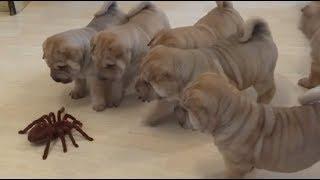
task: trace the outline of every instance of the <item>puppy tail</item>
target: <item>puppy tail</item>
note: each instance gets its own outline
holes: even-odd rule
[[[320,100],[320,86],[318,86],[314,88],[309,90],[304,94],[300,96],[299,95],[298,101],[303,105],[312,104],[316,102],[319,102]]]
[[[244,27],[237,33],[241,36],[239,39],[240,42],[246,42],[253,38],[257,36],[264,35],[271,36],[271,32],[268,24],[264,19],[260,18],[251,18],[245,22]]]
[[[127,17],[130,18],[136,15],[142,11],[142,10],[147,9],[155,8],[155,6],[152,2],[148,1],[144,1],[142,2],[136,7],[132,9],[128,12]]]
[[[94,15],[96,17],[108,14],[108,13],[110,10],[118,8],[118,5],[116,1],[106,1],[108,2],[104,2],[104,3],[101,7]]]
[[[225,8],[233,8],[233,3],[230,1],[216,1],[217,7],[222,8],[220,9]]]

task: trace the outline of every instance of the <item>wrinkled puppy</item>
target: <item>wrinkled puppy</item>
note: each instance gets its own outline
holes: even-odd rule
[[[269,105],[258,104],[243,96],[241,96],[239,91],[224,78],[217,74],[213,73],[205,73],[184,89],[181,99],[181,104],[187,111],[192,129],[196,129],[210,134],[213,136],[215,144],[222,155],[227,169],[226,176],[233,178],[239,178],[243,176],[254,168],[286,173],[296,172],[310,167],[320,160],[320,146],[319,142],[320,132],[320,103],[294,107],[273,107]]]
[[[158,32],[149,43],[149,47],[154,47],[157,45],[162,45],[172,47],[190,49],[202,47],[208,47],[212,45],[220,39],[224,39],[237,32],[240,31],[243,25],[243,20],[240,15],[233,7],[232,2],[224,1],[216,1],[217,7],[212,10],[203,17],[196,23],[192,26],[188,26],[175,28],[171,29],[164,29]],[[150,86],[140,78],[136,82],[135,88],[139,96],[142,101],[150,101],[156,98],[157,96]]]
[[[141,78],[149,84],[157,94],[164,100],[170,101],[174,104],[178,101],[179,95],[184,87],[202,73],[207,72],[214,72],[225,76],[229,79],[230,83],[234,84],[240,91],[253,86],[259,95],[257,101],[263,103],[269,103],[275,92],[274,71],[278,55],[277,47],[273,41],[272,36],[267,23],[263,20],[259,18],[254,18],[247,21],[245,27],[243,35],[239,38],[237,34],[231,36],[225,40],[221,40],[210,48],[188,49],[182,49],[163,46],[159,45],[152,49],[145,57],[141,70]],[[151,124],[158,123],[160,118],[154,115],[159,113],[154,112],[147,118],[147,124]],[[156,110],[169,108],[167,105],[159,106]],[[172,105],[167,113],[171,113],[175,105]],[[167,114],[162,112],[162,115]]]
[[[203,17],[199,20],[192,26],[188,26],[175,28],[171,29],[165,29],[159,32],[152,40],[149,44],[152,47],[159,45],[163,45],[171,47],[184,48],[188,49],[191,48],[208,47],[213,44],[219,39],[223,39],[235,33],[242,28],[243,20],[240,15],[233,7],[232,2],[224,1],[217,1],[217,7],[213,9]]]
[[[154,35],[162,29],[170,27],[168,19],[164,12],[150,2],[143,2],[128,13],[129,21],[125,24],[111,28],[98,34],[92,38],[91,44],[92,50],[92,57],[96,70],[96,75],[98,79],[92,89],[93,105],[93,109],[97,111],[102,111],[107,107],[118,106],[122,100],[125,91],[130,84],[135,80],[140,62],[142,58],[146,53],[148,49],[148,43]]]
[[[314,1],[309,4],[302,9],[302,16],[300,21],[300,25],[299,27],[300,29],[310,41],[311,49],[311,55],[312,59],[311,70],[309,76],[309,77],[304,78],[300,79],[298,83],[299,85],[309,89],[314,87],[320,84],[320,50],[319,52],[320,44],[320,20],[319,22],[320,14],[320,2]]]
[[[116,2],[111,1],[105,3],[86,27],[78,29],[75,29],[56,34],[46,39],[43,44],[43,57],[51,71],[50,75],[54,81],[62,83],[69,83],[75,80],[75,85],[70,94],[73,99],[85,97],[87,93],[87,79],[90,68],[91,61],[90,58],[90,38],[99,31],[101,31],[114,25],[121,24],[127,21],[126,15],[119,10]]]

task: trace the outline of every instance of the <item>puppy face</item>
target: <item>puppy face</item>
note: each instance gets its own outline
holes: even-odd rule
[[[136,80],[135,89],[138,95],[138,98],[144,102],[146,101],[149,102],[153,100],[158,98],[157,94],[156,94],[151,85],[151,84],[144,80],[140,77]]]
[[[175,69],[175,63],[172,55],[170,56],[168,52],[163,51],[162,49],[154,48],[148,54],[143,61],[144,63],[142,67],[141,78],[150,84],[159,97],[164,98],[173,98],[177,96],[181,89],[181,84],[180,79],[181,79]]]
[[[182,126],[184,127],[188,127],[191,129],[204,131],[207,127],[208,123],[209,125],[210,117],[209,112],[205,105],[205,95],[203,91],[193,87],[185,91],[182,100],[182,106],[186,109],[188,113],[188,116],[187,121],[184,122],[188,125],[183,124]]]
[[[57,82],[64,83],[69,83],[73,81],[80,73],[82,64],[81,64],[84,60],[84,50],[80,47],[71,43],[67,39],[57,36],[52,36],[45,40],[42,46],[43,48],[43,58],[47,64],[51,71],[50,74],[53,80]]]
[[[205,73],[200,75],[198,79],[193,82],[187,87],[183,91],[182,95],[180,99],[180,103],[188,112],[189,117],[188,120],[191,125],[192,129],[201,130],[205,132],[212,132],[216,128],[218,123],[217,114],[219,110],[219,105],[221,105],[222,101],[228,99],[234,95],[235,93],[239,93],[234,87],[230,85],[228,81],[223,77],[217,74],[213,73]]]
[[[91,43],[91,52],[92,60],[96,68],[97,72],[97,77],[101,80],[118,80],[122,78],[124,73],[125,73],[126,67],[130,62],[131,56],[130,50],[126,47],[125,43],[121,42],[120,38],[115,34],[111,32],[102,32],[92,38]]]
[[[313,2],[301,9],[302,15],[300,21],[299,29],[310,39],[313,35],[314,32],[318,29],[320,25],[319,21],[320,15],[320,2],[315,1]]]

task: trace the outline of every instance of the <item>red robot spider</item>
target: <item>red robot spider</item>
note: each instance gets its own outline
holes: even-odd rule
[[[31,123],[24,129],[19,131],[19,134],[23,134],[27,133],[30,128],[28,135],[28,140],[32,143],[39,144],[46,143],[46,145],[43,156],[44,161],[47,158],[51,141],[55,139],[60,138],[63,148],[63,152],[67,152],[67,148],[64,135],[68,135],[72,143],[75,147],[79,147],[74,138],[71,131],[74,129],[78,131],[83,137],[90,141],[93,141],[93,138],[89,137],[81,128],[83,124],[71,115],[67,113],[61,119],[61,114],[66,110],[63,106],[57,113],[57,119],[53,112],[50,112],[49,115],[42,115],[39,119],[35,120]],[[68,121],[69,118],[73,121]]]

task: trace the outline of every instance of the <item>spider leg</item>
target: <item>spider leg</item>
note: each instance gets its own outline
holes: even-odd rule
[[[44,119],[48,121],[47,122],[51,125],[53,125],[53,122],[52,124],[50,113],[49,116],[47,115],[44,116]]]
[[[61,140],[63,148],[63,151],[64,153],[67,152],[67,148],[65,140],[63,131],[59,129],[57,132],[58,132],[58,135]]]
[[[71,129],[68,133],[69,137],[71,140],[73,145],[78,148],[79,146],[75,141],[75,140],[71,132]]]
[[[78,125],[80,126],[84,125],[73,116],[67,113],[64,115],[63,121],[64,121],[69,118],[74,122],[72,123],[74,123]]]
[[[50,144],[52,136],[50,135],[47,140],[47,142],[44,152],[42,159],[43,157],[43,161],[44,160],[47,158],[50,146]]]
[[[58,122],[61,121],[61,115],[65,110],[65,109],[63,106],[59,111],[58,109],[57,116]]]
[[[31,128],[36,124],[40,122],[45,120],[46,116],[47,115],[44,115],[42,116],[36,120],[35,120],[31,123],[24,129],[19,131],[18,133],[20,134],[24,134]]]
[[[49,116],[53,123],[56,123],[56,117],[54,113],[52,111],[51,113],[50,111]]]
[[[84,137],[88,140],[91,141],[93,141],[93,138],[92,138],[85,133],[82,129],[75,124],[71,123],[69,125],[74,128]]]
[[[66,134],[68,134],[69,137],[72,142],[73,145],[78,148],[79,146],[76,142],[73,136],[71,130],[72,132],[72,128],[68,127],[69,126],[65,126],[64,125],[63,130]]]

